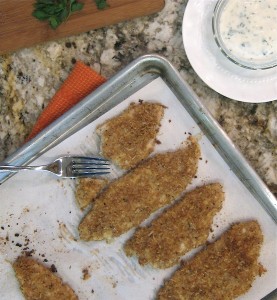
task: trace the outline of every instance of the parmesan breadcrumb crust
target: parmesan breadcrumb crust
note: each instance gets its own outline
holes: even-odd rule
[[[143,103],[136,104],[132,103],[128,108],[119,115],[107,121],[98,127],[97,132],[101,138],[101,152],[104,157],[111,160],[123,169],[129,169],[137,165],[142,160],[146,158],[153,150],[155,145],[155,141],[164,112],[164,106],[156,103],[143,102]]]
[[[77,185],[76,184],[75,197],[77,202],[80,208],[83,209],[87,207],[90,203],[93,203],[96,197],[107,184],[108,180],[104,179],[92,178],[81,178],[80,180],[79,178]]]
[[[61,279],[55,275],[47,268],[42,265],[31,258],[27,257],[19,256],[13,265],[14,271],[15,269],[16,276],[19,281],[22,293],[27,300],[77,300],[78,298],[72,289],[68,285],[63,283]]]
[[[179,258],[191,250],[205,243],[209,234],[214,215],[221,209],[224,196],[222,186],[218,183],[212,184],[200,187],[188,193],[179,201],[164,212],[147,227],[139,228],[131,239],[125,245],[124,250],[128,256],[137,255],[141,265],[150,264],[158,268],[166,268],[178,263]]]
[[[260,276],[266,271],[258,261],[263,238],[260,226],[257,221],[250,221],[248,222],[235,224],[216,241],[208,246],[180,268],[173,275],[158,292],[157,300],[175,300],[179,299],[186,300],[227,300],[234,299],[239,296],[246,293],[250,288],[256,276]]]
[[[181,194],[192,180],[196,173],[200,154],[200,149],[196,140],[191,137],[189,145],[172,152],[160,153],[141,163],[139,166],[120,178],[111,183],[99,196],[96,200],[92,209],[85,217],[79,225],[79,230],[80,238],[84,240],[107,240],[120,235],[126,232],[133,227],[137,226],[155,211],[171,202]]]

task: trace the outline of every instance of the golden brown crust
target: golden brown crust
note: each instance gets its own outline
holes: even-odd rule
[[[107,184],[108,180],[104,179],[92,178],[81,178],[80,180],[79,178],[77,185],[76,184],[75,196],[76,200],[79,205],[80,208],[82,209],[86,208],[89,204],[94,202],[94,201],[97,196]]]
[[[191,143],[185,148],[181,148],[173,152],[161,153],[156,155],[140,164],[139,166],[120,178],[111,183],[107,188],[96,200],[93,208],[85,217],[79,226],[79,231],[81,239],[86,240],[98,240],[109,239],[120,235],[132,228],[139,225],[142,221],[149,217],[151,213],[169,203],[179,196],[196,174],[200,152],[199,144],[192,138]]]
[[[98,127],[97,131],[101,138],[102,155],[106,158],[110,159],[119,166],[124,169],[129,169],[137,165],[140,161],[144,159],[153,151],[155,143],[155,139],[159,129],[160,123],[164,113],[164,106],[157,103],[152,103],[144,102],[140,104],[132,104],[121,114],[107,121]]]
[[[139,263],[143,265],[149,263],[155,267],[160,268],[166,268],[178,263],[179,258],[191,250],[205,243],[209,234],[214,215],[221,209],[224,196],[221,184],[216,183],[200,187],[188,193],[179,201],[164,212],[147,227],[139,228],[131,239],[125,245],[124,250],[128,256],[137,255],[139,259]]]
[[[202,251],[176,271],[160,290],[157,298],[161,300],[175,300],[179,299],[186,300],[196,299],[215,300],[226,300],[233,299],[245,293],[250,289],[255,277],[266,271],[258,261],[260,250],[263,240],[263,236],[258,222],[253,221],[235,224],[215,242],[209,245],[206,249]]]
[[[72,289],[68,285],[63,283],[61,279],[52,273],[50,270],[34,260],[32,258],[20,256],[16,260],[13,265],[14,271],[15,269],[16,276],[19,281],[23,295],[28,300],[77,300],[78,298]]]

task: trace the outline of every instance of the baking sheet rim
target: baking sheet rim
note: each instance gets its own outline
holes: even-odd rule
[[[5,160],[7,164],[11,163],[21,165],[29,163],[86,125],[85,121],[89,116],[90,123],[119,103],[113,103],[115,88],[118,95],[127,90],[132,93],[153,80],[160,76],[166,83],[196,121],[209,139],[211,138],[215,147],[224,159],[226,161],[225,155],[229,155],[238,162],[240,170],[246,171],[246,176],[245,180],[241,180],[243,184],[248,183],[250,187],[254,185],[254,190],[258,193],[254,196],[265,208],[277,224],[277,203],[274,196],[269,190],[232,142],[216,121],[210,114],[170,62],[161,56],[155,55],[145,55],[135,60],[91,94],[40,133],[37,137],[27,143],[12,155]],[[0,184],[9,178],[12,174],[6,173],[0,175]],[[103,110],[99,110],[107,101],[108,105]],[[227,163],[230,167],[230,160],[227,159]],[[95,106],[94,109],[90,109],[90,105]],[[225,149],[228,145],[229,152]],[[272,292],[276,295],[276,290]],[[124,98],[125,97],[121,97],[121,102]],[[220,143],[216,143],[219,139]]]

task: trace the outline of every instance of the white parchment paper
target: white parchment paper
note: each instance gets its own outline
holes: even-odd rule
[[[163,270],[154,269],[149,266],[141,267],[135,258],[127,258],[122,250],[122,246],[135,230],[130,231],[108,244],[104,242],[83,242],[79,240],[77,227],[85,212],[80,211],[75,201],[74,195],[75,181],[70,179],[60,180],[50,174],[29,172],[18,173],[0,187],[0,300],[18,300],[23,298],[13,271],[11,264],[22,251],[33,251],[32,256],[42,262],[47,266],[56,265],[59,276],[75,290],[80,299],[101,299],[128,300],[154,299],[157,290],[163,282],[178,266]],[[55,158],[67,154],[82,154],[86,155],[97,154],[99,150],[99,140],[95,133],[96,126],[105,120],[119,113],[131,103],[140,100],[159,102],[167,106],[158,138],[161,143],[156,145],[155,152],[176,149],[190,134],[199,136],[202,153],[197,176],[187,190],[209,182],[219,182],[223,185],[226,198],[221,212],[215,217],[210,240],[216,238],[234,222],[256,219],[260,223],[264,236],[264,242],[261,253],[260,261],[267,270],[263,276],[256,279],[250,291],[238,299],[252,300],[260,299],[277,287],[277,231],[276,225],[271,218],[233,173],[174,95],[164,82],[159,77],[93,123],[87,126],[33,162],[34,165],[48,163]],[[90,277],[84,281],[83,272],[86,268]],[[120,172],[114,168],[111,177],[119,176]],[[199,248],[184,257],[186,259],[193,255]]]

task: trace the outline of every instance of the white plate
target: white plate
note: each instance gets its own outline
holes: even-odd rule
[[[122,247],[126,240],[130,237],[134,230],[130,231],[116,239],[110,245],[103,242],[84,242],[79,240],[77,228],[85,213],[78,208],[74,196],[74,180],[58,180],[48,174],[36,174],[29,172],[22,172],[15,175],[6,182],[0,186],[0,226],[5,226],[0,231],[0,300],[24,300],[10,263],[21,253],[23,247],[18,247],[17,243],[25,244],[25,237],[30,240],[28,244],[29,250],[35,249],[34,257],[42,261],[47,258],[46,266],[55,264],[59,274],[76,292],[80,300],[98,299],[103,300],[151,300],[155,298],[156,292],[162,284],[178,266],[163,270],[154,269],[149,266],[142,267],[138,263],[136,258],[127,258]],[[131,103],[143,99],[149,101],[158,101],[167,107],[161,126],[158,139],[161,143],[156,145],[155,152],[175,149],[191,134],[200,137],[201,154],[202,160],[199,160],[197,176],[187,190],[206,183],[217,181],[223,185],[226,198],[222,209],[214,219],[213,230],[210,235],[209,240],[216,238],[234,222],[255,219],[260,223],[264,236],[264,241],[261,251],[260,261],[267,270],[265,274],[254,281],[252,287],[247,294],[241,296],[236,300],[259,300],[276,288],[277,250],[277,227],[273,220],[265,211],[225,162],[208,139],[201,131],[199,127],[166,84],[162,79],[158,78],[137,92],[105,114],[38,158],[33,164],[45,164],[61,154],[86,154],[97,153],[99,148],[99,142],[95,134],[95,128],[105,120],[119,113]],[[92,276],[86,280],[82,280],[82,271],[86,267]],[[186,259],[195,253],[194,249],[183,258]],[[9,241],[5,240],[9,235]],[[117,171],[114,176],[118,176]]]
[[[216,4],[217,0],[192,0],[188,2],[183,19],[183,40],[186,53],[189,60],[192,66],[196,72],[206,84],[219,93],[233,99],[245,102],[257,103],[271,101],[277,99],[277,67],[266,70],[249,70],[236,65],[227,59],[221,52],[215,42],[212,31],[212,17],[214,8]]]

